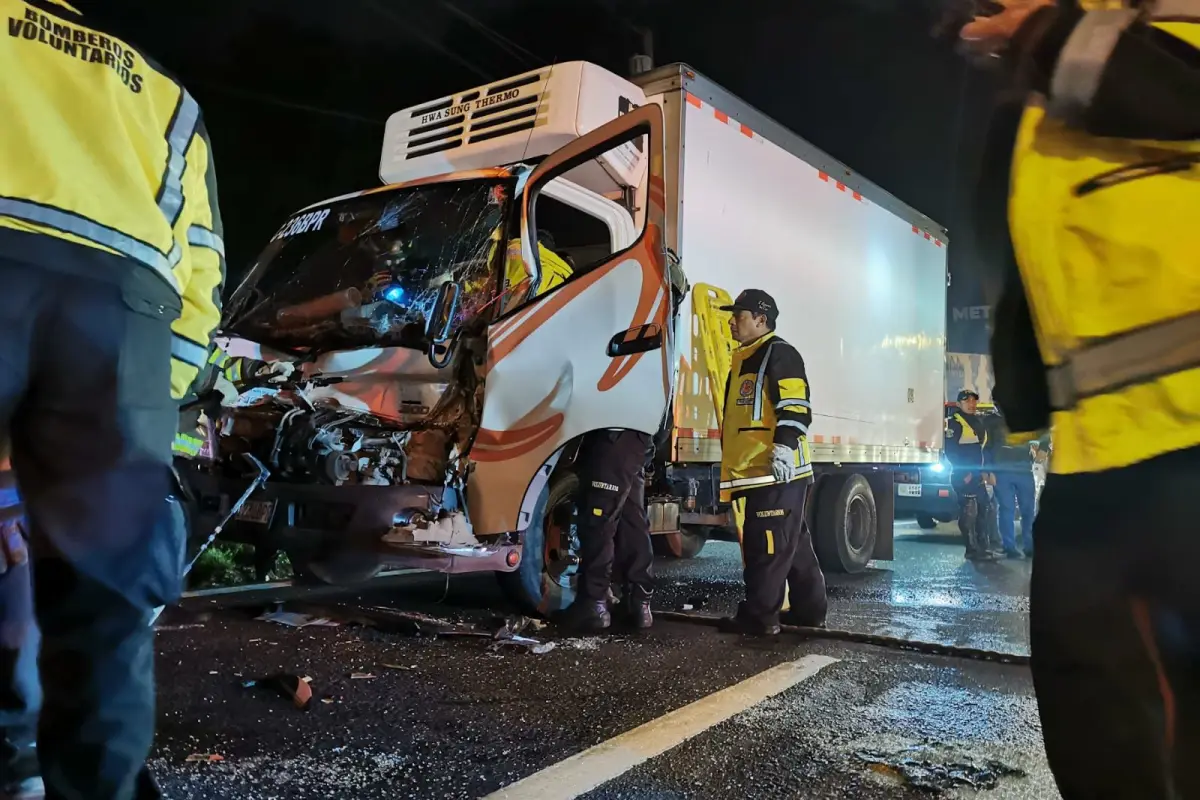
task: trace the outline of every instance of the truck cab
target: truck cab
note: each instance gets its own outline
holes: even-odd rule
[[[941,420],[922,412],[944,388],[945,231],[687,67],[676,64],[629,81],[586,62],[541,68],[397,112],[388,120],[379,170],[384,185],[314,204],[285,219],[230,299],[218,342],[231,355],[299,362],[287,385],[246,388],[235,407],[220,411],[210,459],[190,470],[203,532],[246,486],[246,464],[256,458],[272,475],[227,528],[230,536],[288,552],[294,563],[321,580],[341,583],[368,578],[387,566],[498,573],[515,598],[532,611],[550,612],[571,602],[578,548],[573,521],[573,446],[589,431],[617,428],[655,435],[661,444],[647,489],[651,527],[676,555],[694,554],[709,535],[729,535],[733,517],[718,499],[720,416],[731,340],[718,306],[746,284],[768,289],[789,303],[786,335],[802,349],[817,394],[813,441],[818,479],[809,513],[822,563],[829,569],[855,571],[892,554],[893,465],[939,462]]]

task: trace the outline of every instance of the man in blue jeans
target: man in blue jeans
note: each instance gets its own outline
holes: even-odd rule
[[[1043,459],[1042,453],[1048,450],[1048,436],[1027,444],[1007,445],[1002,431],[997,431],[992,470],[996,477],[995,494],[998,507],[1000,536],[1006,557],[1010,559],[1033,558],[1033,524],[1036,513],[1036,495],[1034,471],[1034,464]],[[1015,525],[1015,513],[1018,509],[1021,517],[1022,548],[1017,547]]]
[[[44,796],[35,748],[37,720],[41,699],[37,660],[39,644],[39,631],[34,621],[29,563],[23,533],[18,526],[21,521],[20,501],[11,471],[0,471],[0,800],[35,800]]]

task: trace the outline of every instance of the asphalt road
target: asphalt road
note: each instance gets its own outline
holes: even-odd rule
[[[327,599],[296,610],[326,614],[344,623],[336,627],[289,628],[242,611],[174,611],[161,622],[159,640],[160,724],[153,765],[168,798],[469,798],[485,796],[623,798],[897,798],[930,796],[915,784],[933,781],[945,797],[1056,798],[1040,745],[1040,729],[1027,668],[958,660],[786,635],[775,641],[746,640],[697,625],[661,622],[648,634],[563,639],[550,627],[525,632],[553,649],[540,653],[486,636],[503,622],[504,607],[491,577],[423,577],[356,600],[367,605],[416,610],[444,621],[428,624],[373,611],[366,620]],[[830,580],[831,626],[935,642],[1025,653],[1029,563],[966,564],[952,538],[900,524],[897,560],[855,577]],[[659,608],[677,610],[688,604],[705,613],[732,611],[740,592],[740,559],[736,546],[712,542],[696,561],[659,561]],[[302,712],[281,694],[245,683],[279,673],[311,678],[313,702]],[[458,635],[421,635],[447,623],[459,623]]]

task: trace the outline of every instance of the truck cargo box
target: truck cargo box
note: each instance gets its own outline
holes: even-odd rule
[[[690,283],[716,286],[735,296],[744,288],[761,288],[774,296],[781,310],[777,333],[796,346],[806,361],[815,415],[811,438],[815,461],[850,463],[937,462],[942,443],[947,275],[947,237],[943,229],[685,66],[673,66],[677,75],[679,131],[679,158],[677,250]],[[680,315],[681,370],[676,405],[676,457],[683,462],[719,460],[717,423],[698,339],[702,329],[689,302]],[[649,99],[663,102],[651,79],[642,82]]]

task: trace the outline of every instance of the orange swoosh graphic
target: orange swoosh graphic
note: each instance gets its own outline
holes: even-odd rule
[[[662,235],[659,226],[650,222],[636,254],[641,269],[642,280],[638,300],[629,329],[634,329],[651,322],[657,322],[661,325],[665,322],[666,303],[660,304],[652,320],[650,315],[663,284],[662,275],[656,262],[660,259]],[[597,389],[602,392],[611,391],[638,364],[645,352],[612,359],[597,384]]]

